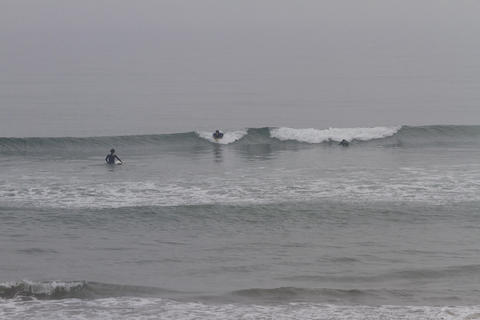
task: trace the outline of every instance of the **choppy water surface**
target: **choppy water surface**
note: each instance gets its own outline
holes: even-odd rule
[[[427,127],[391,127],[336,129],[269,128],[226,130],[225,139],[216,144],[206,132],[138,136],[77,138],[0,138],[0,250],[0,317],[49,319],[64,318],[114,319],[198,318],[213,319],[263,318],[306,319],[473,319],[479,314],[480,233],[478,229],[480,201],[480,128],[473,126],[431,126]],[[125,163],[121,166],[110,167],[103,164],[105,154],[112,145]],[[348,148],[337,144],[343,138],[351,142]]]

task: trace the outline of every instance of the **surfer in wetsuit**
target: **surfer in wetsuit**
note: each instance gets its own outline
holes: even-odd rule
[[[106,163],[109,164],[115,164],[115,159],[116,159],[122,163],[122,161],[115,153],[115,149],[112,148],[110,151],[110,154],[107,155],[105,159]]]
[[[345,147],[349,146],[350,143],[346,140],[344,139],[338,144]]]
[[[213,138],[217,140],[217,139],[221,139],[222,138],[224,134],[218,130],[216,130],[214,134],[213,132]]]

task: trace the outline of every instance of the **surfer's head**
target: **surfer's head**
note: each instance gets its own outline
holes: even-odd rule
[[[110,151],[111,154],[115,153],[115,149],[112,148]]]

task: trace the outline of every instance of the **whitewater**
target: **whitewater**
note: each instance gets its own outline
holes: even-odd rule
[[[0,319],[410,319],[477,319],[480,309],[478,274],[480,270],[478,216],[480,199],[480,126],[433,125],[429,126],[388,126],[341,128],[308,128],[276,127],[222,129],[225,137],[217,142],[208,131],[201,130],[164,134],[79,137],[0,137]],[[113,147],[124,162],[123,166],[109,166],[104,163],[105,154]],[[345,139],[351,143],[346,147],[338,143]]]

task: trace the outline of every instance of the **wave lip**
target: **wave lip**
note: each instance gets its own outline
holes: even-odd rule
[[[85,281],[41,281],[39,282],[26,280],[16,281],[0,283],[0,299],[31,298],[43,300],[80,299],[90,299],[107,298],[127,296],[145,297],[156,296],[164,294],[175,295],[180,292],[154,287],[122,285]]]
[[[0,298],[9,299],[19,297],[33,297],[41,299],[57,299],[77,297],[87,288],[87,283],[84,281],[77,281],[65,282],[61,281],[41,282],[35,282],[26,280],[15,282],[10,282],[0,283]]]
[[[222,139],[216,140],[213,137],[213,133],[211,132],[202,131],[196,132],[198,136],[211,142],[221,144],[229,144],[239,140],[245,136],[246,134],[247,136],[247,131],[245,130],[238,130],[236,131],[228,131],[224,132],[224,135]]]
[[[340,142],[344,139],[350,142],[354,140],[363,141],[385,138],[395,134],[401,129],[400,125],[395,127],[383,127],[361,128],[339,128],[317,129],[312,128],[302,129],[297,129],[285,127],[275,128],[271,128],[270,133],[271,137],[282,141],[295,140],[301,142],[311,143],[314,144],[332,141]]]

